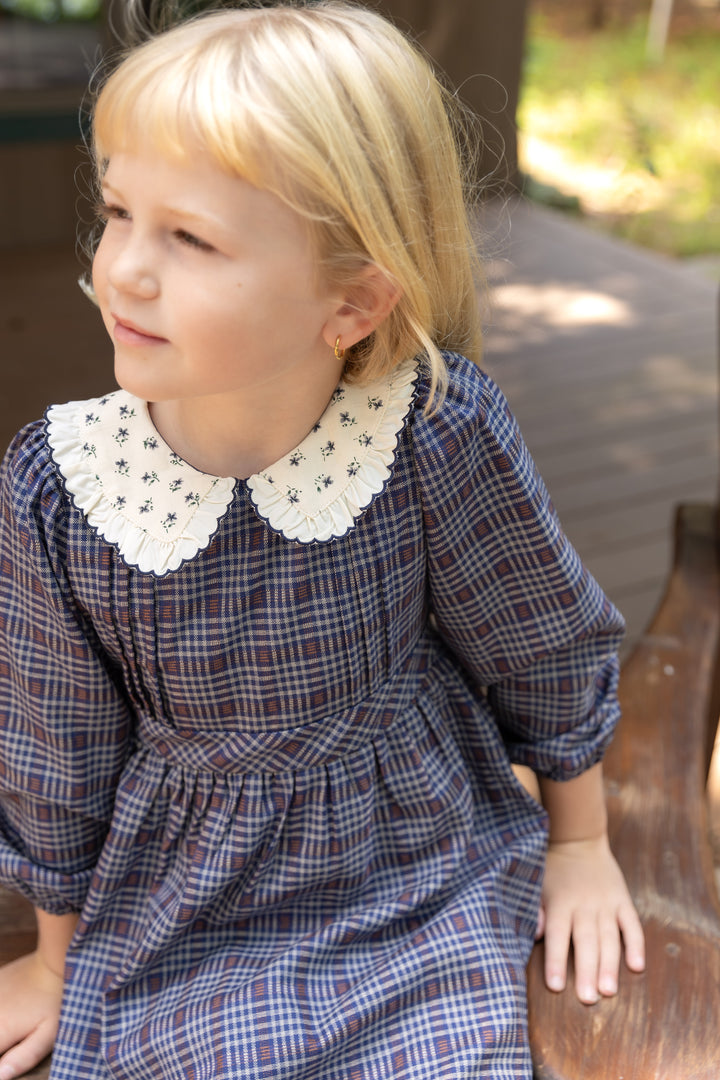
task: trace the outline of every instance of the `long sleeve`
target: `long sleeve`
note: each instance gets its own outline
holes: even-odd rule
[[[92,626],[74,596],[66,571],[67,515],[75,512],[64,491],[45,444],[41,423],[22,431],[8,451],[0,475],[0,879],[48,911],[59,913],[81,909],[111,819],[116,786],[128,753],[132,718],[114,670],[102,651]]]
[[[563,531],[501,391],[490,380],[461,357],[450,357],[450,387],[446,400],[433,416],[415,418],[414,446],[428,542],[431,606],[440,634],[490,701],[512,759],[554,779],[567,779],[582,772],[601,758],[619,716],[616,692],[618,670],[617,649],[625,626],[621,617],[582,564]]]

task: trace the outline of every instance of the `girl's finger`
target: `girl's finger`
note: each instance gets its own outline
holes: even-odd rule
[[[618,922],[623,937],[625,962],[628,968],[635,972],[641,972],[645,970],[645,945],[643,928],[633,903],[627,902],[618,913]]]
[[[545,939],[545,961],[544,965],[546,986],[552,991],[562,991],[566,985],[567,971],[567,962],[571,938],[571,926],[569,918],[551,914],[545,921],[544,935]]]
[[[606,914],[601,920],[599,926],[599,948],[598,989],[600,994],[604,996],[612,996],[617,993],[619,968],[621,955],[621,944],[620,931],[616,919],[610,914]]]
[[[572,936],[574,952],[575,974],[575,988],[578,999],[585,1004],[595,1004],[598,999],[598,978],[600,947],[600,937],[596,918],[593,914],[577,916]]]
[[[54,1032],[50,1032],[46,1025],[41,1025],[21,1042],[15,1046],[0,1058],[0,1080],[11,1080],[15,1077],[20,1077],[44,1060],[52,1050],[54,1039]]]

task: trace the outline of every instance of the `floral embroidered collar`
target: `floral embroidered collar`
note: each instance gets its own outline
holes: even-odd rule
[[[127,564],[158,577],[175,570],[208,546],[233,499],[238,481],[231,477],[219,478],[200,472],[174,454],[155,429],[146,403],[121,390],[104,397],[50,407],[46,418],[47,440],[66,488],[92,528],[117,548]],[[403,365],[386,378],[365,387],[342,382],[319,421],[298,447],[267,469],[245,481],[258,515],[285,538],[306,543],[327,541],[345,535],[389,480],[399,439],[411,407],[417,373],[415,362]]]

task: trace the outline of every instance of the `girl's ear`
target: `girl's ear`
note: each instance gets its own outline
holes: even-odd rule
[[[372,265],[363,269],[358,278],[350,287],[335,311],[323,329],[323,338],[330,347],[334,347],[339,336],[343,348],[349,348],[372,333],[384,320],[394,308],[401,296],[401,290],[380,267]]]

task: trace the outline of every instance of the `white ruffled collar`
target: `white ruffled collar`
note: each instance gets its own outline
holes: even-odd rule
[[[146,403],[121,390],[101,398],[52,406],[46,414],[47,440],[67,490],[92,527],[118,550],[127,564],[158,577],[175,570],[207,547],[232,502],[238,481],[231,477],[219,478],[198,471],[173,452],[156,431]],[[390,476],[399,439],[411,407],[417,373],[415,362],[403,365],[386,378],[365,387],[342,382],[316,426],[296,448],[273,465],[245,482],[258,515],[285,538],[306,543],[321,542],[344,536],[386,484]]]

